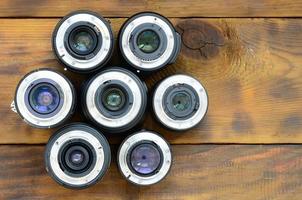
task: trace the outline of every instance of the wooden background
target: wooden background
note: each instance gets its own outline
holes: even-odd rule
[[[0,4],[0,190],[0,199],[154,199],[253,200],[300,200],[302,191],[302,112],[302,17],[302,0],[184,0],[177,2],[173,0],[131,1],[116,0],[104,1],[36,0],[2,0]],[[116,37],[121,24],[129,17],[137,12],[149,10],[158,12],[169,17],[182,36],[182,49],[176,63],[146,78],[149,89],[159,80],[171,74],[180,73],[191,74],[200,80],[208,90],[210,103],[207,118],[197,127],[184,133],[177,133],[164,129],[148,114],[142,127],[160,132],[171,143],[174,156],[174,161],[170,175],[160,183],[149,187],[137,187],[126,182],[118,172],[115,160],[116,151],[120,142],[124,136],[111,136],[107,134],[112,145],[113,161],[110,169],[102,181],[91,188],[79,191],[68,190],[56,184],[45,172],[43,160],[44,147],[49,137],[55,130],[40,130],[29,127],[15,114],[10,111],[10,104],[13,98],[16,85],[25,73],[37,68],[49,67],[63,71],[63,66],[56,61],[51,49],[51,34],[56,23],[66,14],[77,9],[89,9],[100,13],[110,21]],[[87,77],[67,72],[63,72],[72,79],[75,85],[79,86]],[[110,65],[122,65],[116,50]],[[73,121],[83,121],[82,116],[75,116]]]

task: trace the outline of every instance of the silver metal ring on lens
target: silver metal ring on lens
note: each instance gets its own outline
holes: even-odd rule
[[[57,126],[63,122],[68,119],[73,112],[75,105],[75,92],[74,88],[65,76],[59,73],[52,70],[46,69],[38,69],[40,70],[33,71],[24,76],[24,77],[19,83],[16,90],[14,102],[18,113],[27,123],[35,127],[42,128],[49,128]],[[54,114],[44,115],[36,113],[27,102],[29,98],[29,91],[36,85],[42,82],[48,82],[55,87],[59,94],[61,105],[54,110]]]
[[[165,66],[166,65],[174,62],[180,50],[181,42],[180,36],[175,30],[173,26],[169,20],[162,16],[158,14],[150,12],[144,12],[135,15],[130,18],[126,21],[121,29],[119,39],[119,43],[122,54],[128,63],[139,70],[148,71],[156,70]],[[136,36],[140,33],[146,30],[154,30],[159,38],[159,48],[153,53],[145,53],[139,50],[137,43]]]
[[[45,153],[45,160],[46,168],[48,172],[52,177],[56,181],[60,184],[66,187],[71,188],[84,188],[96,183],[100,179],[103,177],[110,165],[111,156],[109,144],[103,135],[95,129],[85,124],[79,123],[75,123],[66,126],[57,131],[50,139],[47,145]],[[88,143],[91,147],[91,151],[94,151],[94,156],[89,159],[93,159],[93,164],[90,171],[83,176],[75,174],[73,175],[68,174],[67,171],[62,169],[62,164],[59,157],[60,152],[64,146],[64,145],[72,143],[75,140],[79,140]]]
[[[59,22],[54,31],[53,36],[53,48],[55,53],[59,60],[72,70],[80,72],[87,72],[92,71],[96,69],[105,65],[111,56],[113,49],[113,36],[110,25],[106,20],[96,13],[88,11],[77,11],[71,13],[66,16]],[[67,38],[69,37],[67,32],[72,28],[76,28],[78,23],[79,24],[83,23],[88,25],[96,34],[100,36],[100,40],[97,44],[98,49],[94,52],[88,55],[83,59],[81,59],[71,53],[67,47],[66,37]]]
[[[117,158],[120,171],[125,178],[132,183],[139,185],[145,186],[150,185],[157,183],[163,179],[168,173],[170,169],[172,162],[172,155],[169,144],[160,136],[154,132],[143,130],[132,135],[125,139],[121,145],[119,149]],[[162,153],[162,163],[160,167],[155,174],[149,175],[151,176],[145,175],[141,175],[137,173],[133,172],[133,171],[129,165],[127,158],[131,152],[132,148],[142,141],[147,142],[151,142],[157,145]]]
[[[176,130],[186,130],[191,128],[198,124],[204,117],[207,111],[208,107],[208,98],[206,90],[200,82],[194,78],[190,76],[186,75],[173,75],[161,81],[155,90],[153,97],[153,108],[156,118],[165,126],[171,129]],[[184,119],[176,119],[169,116],[166,111],[167,110],[166,106],[167,102],[163,102],[163,99],[169,87],[174,87],[185,85],[191,86],[190,87],[197,96],[196,101],[198,101],[198,107],[195,111],[193,115],[188,118]]]
[[[112,132],[123,132],[133,127],[140,122],[144,114],[146,108],[147,98],[147,90],[144,84],[136,75],[129,71],[122,68],[114,67],[100,73],[94,77],[89,81],[83,94],[84,106],[84,111],[89,118],[101,127]],[[114,117],[108,116],[101,112],[99,106],[96,101],[99,89],[109,82],[117,82],[117,84],[123,84],[127,87],[132,98],[132,102],[129,105],[129,109],[119,116]]]

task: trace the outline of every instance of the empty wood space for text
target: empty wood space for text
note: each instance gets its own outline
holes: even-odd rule
[[[82,10],[84,9],[96,11],[107,17],[128,17],[138,12],[147,11],[153,11],[158,12],[168,17],[295,17],[302,16],[302,0],[294,0],[290,1],[286,0],[214,0],[184,0],[180,1],[168,0],[137,0],[125,1],[121,0],[99,1],[88,0],[82,1],[56,0],[49,1],[45,0],[36,1],[32,0],[22,1],[24,0],[4,0],[0,2],[0,17],[60,17],[65,15],[69,12],[76,10]]]

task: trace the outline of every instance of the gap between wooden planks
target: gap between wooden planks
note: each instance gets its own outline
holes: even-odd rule
[[[150,199],[196,199],[211,200],[215,199],[224,200],[234,199],[235,200],[262,200],[266,199],[283,200],[300,200],[302,189],[302,146],[296,145],[203,145],[173,145],[174,161],[170,174],[160,183],[149,187],[138,187],[126,182],[118,171],[115,160],[114,159],[109,170],[102,180],[95,185],[85,190],[77,191],[64,188],[55,183],[47,174],[44,168],[43,158],[44,146],[0,145],[0,199],[32,199],[36,198],[41,199],[81,199]],[[112,157],[115,159],[116,148],[114,148]]]
[[[148,114],[142,127],[160,132],[172,144],[228,143],[302,143],[302,78],[302,39],[301,35],[302,27],[302,19],[180,19],[172,18],[171,20],[182,35],[183,43],[181,53],[176,63],[146,78],[149,89],[159,80],[171,74],[180,73],[187,73],[199,79],[207,88],[209,95],[209,110],[206,119],[197,127],[184,133],[176,133],[165,129],[153,119],[151,115]],[[59,19],[1,19],[0,34],[1,50],[0,61],[0,143],[4,144],[9,143],[46,143],[50,135],[55,130],[44,130],[34,129],[23,123],[18,116],[9,110],[9,106],[13,98],[16,85],[23,75],[31,70],[42,67],[50,67],[63,71],[63,66],[56,61],[52,52],[50,40],[52,31]],[[86,77],[73,73],[66,73],[78,87]],[[110,19],[115,35],[124,21],[124,18]],[[111,65],[121,65],[121,60],[116,50]],[[109,137],[111,143],[118,143],[122,137]],[[82,116],[77,116],[75,120],[81,120]]]
[[[86,9],[96,11],[107,17],[128,17],[138,12],[147,11],[151,10],[162,14],[169,17],[302,17],[302,0],[252,0],[234,0],[230,1],[220,0],[184,0],[180,1],[170,0],[160,1],[162,0],[142,1],[138,0],[126,1],[119,0],[103,1],[95,1],[91,0],[81,1],[56,0],[48,1],[36,1],[32,0],[28,1],[16,0],[4,0],[0,2],[0,17],[60,17],[65,15],[69,12],[76,10],[81,10]]]

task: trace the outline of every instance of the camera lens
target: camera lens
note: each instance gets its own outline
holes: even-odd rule
[[[165,126],[171,129],[176,130],[186,130],[191,128],[198,124],[204,117],[207,111],[208,105],[208,97],[205,89],[199,81],[189,76],[185,75],[173,75],[163,80],[156,88],[153,97],[153,108],[155,115],[160,122]]]
[[[165,66],[165,65],[173,63],[179,53],[181,44],[181,39],[180,35],[176,32],[173,26],[170,21],[166,18],[158,14],[150,12],[142,12],[144,13],[139,13],[133,16],[126,21],[122,27],[119,36],[119,43],[121,52],[123,56],[128,63],[134,67],[139,70],[147,71],[151,71],[159,69]]]
[[[132,128],[142,120],[146,108],[147,100],[147,89],[145,85],[136,75],[129,71],[122,68],[115,67],[108,69],[101,72],[87,82],[83,89],[83,110],[85,115],[99,126],[104,129],[111,132],[123,132]]]
[[[170,169],[172,161],[172,157],[170,147],[168,143],[160,136],[153,132],[144,130],[131,135],[123,141],[119,149],[118,154],[118,164],[120,171],[125,178],[132,183],[139,185],[149,185],[154,184],[162,180],[168,173]]]
[[[24,76],[24,77],[19,83],[17,87],[14,100],[17,112],[21,116],[24,121],[33,126],[39,128],[49,128],[57,126],[65,121],[70,117],[74,110],[75,106],[75,92],[74,88],[68,79],[63,75],[59,73],[49,69],[40,69],[31,72]]]
[[[113,51],[113,36],[110,25],[108,24],[106,20],[96,13],[88,11],[76,11],[65,16],[57,25],[53,33],[53,49],[55,54],[59,60],[73,71],[82,72],[91,72],[105,65],[110,58]]]
[[[46,168],[51,177],[60,184],[69,188],[84,188],[96,183],[100,179],[102,178],[109,167],[111,158],[109,144],[103,135],[95,129],[85,124],[79,123],[75,123],[66,126],[57,131],[50,139],[47,145],[45,153],[45,160]]]

